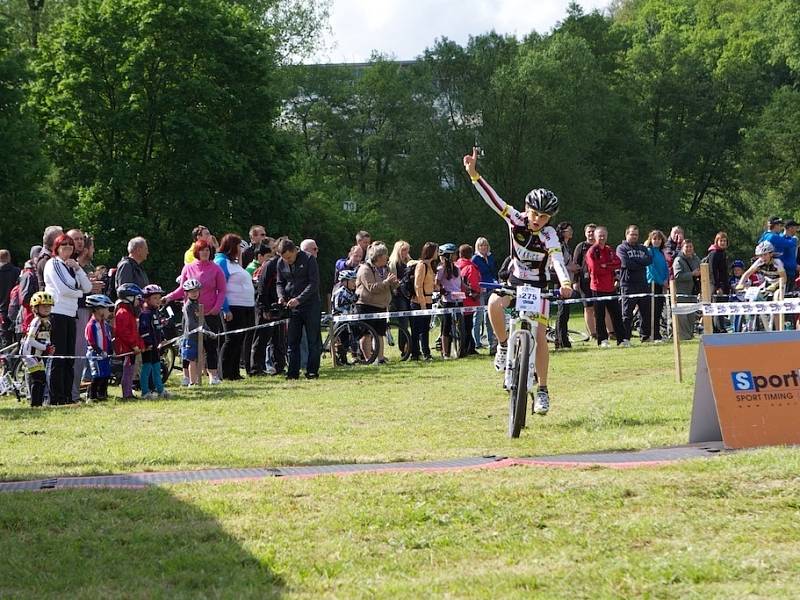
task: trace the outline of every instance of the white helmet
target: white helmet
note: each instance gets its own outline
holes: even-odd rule
[[[760,255],[768,253],[774,253],[775,249],[772,243],[768,241],[762,241],[756,246],[755,251],[755,255]]]
[[[183,290],[188,292],[189,291],[200,289],[202,286],[201,282],[193,278],[189,278],[183,282],[182,287]]]

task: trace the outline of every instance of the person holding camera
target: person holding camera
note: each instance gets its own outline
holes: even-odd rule
[[[320,325],[321,303],[319,292],[320,285],[318,264],[315,257],[297,248],[291,239],[283,239],[278,246],[278,253],[281,257],[277,266],[277,287],[278,303],[290,311],[288,331],[288,362],[287,379],[298,379],[300,368],[300,344],[305,329],[309,349],[306,378],[315,379],[319,377],[321,350],[321,329]]]

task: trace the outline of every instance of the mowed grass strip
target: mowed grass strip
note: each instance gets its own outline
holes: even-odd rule
[[[638,470],[516,468],[476,472],[327,476],[309,479],[275,479],[219,485],[184,485],[143,490],[78,490],[3,495],[0,519],[0,595],[25,598],[98,597],[155,598],[221,597],[230,598],[421,598],[566,598],[737,598],[750,597],[795,598],[800,577],[797,549],[800,539],[798,480],[800,453],[791,449],[769,449]]]
[[[684,345],[685,382],[675,384],[672,349],[667,345],[601,350],[588,343],[551,355],[550,382],[552,409],[548,417],[529,417],[529,425],[517,441],[506,438],[508,400],[488,355],[432,364],[395,362],[382,367],[324,368],[320,380],[289,382],[275,378],[263,378],[192,390],[172,388],[178,398],[167,401],[110,402],[73,408],[30,409],[6,397],[0,400],[0,479],[9,480],[53,476],[184,469],[420,460],[482,455],[522,456],[615,449],[636,449],[687,442],[697,343]]]

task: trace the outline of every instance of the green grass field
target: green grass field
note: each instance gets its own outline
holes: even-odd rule
[[[85,490],[2,494],[0,500],[0,597],[163,597],[286,598],[461,597],[695,598],[796,597],[799,582],[800,451],[775,447],[641,470],[520,468],[466,472],[360,475],[168,486],[143,490]],[[0,400],[0,480],[66,475],[245,466],[268,466],[429,459],[490,454],[521,456],[680,444],[687,441],[697,343],[684,346],[685,382],[675,384],[670,345],[601,351],[588,345],[552,356],[551,365],[552,412],[545,418],[532,418],[518,441],[505,437],[507,401],[487,357],[457,361],[324,370],[321,380],[294,382],[263,380],[187,392],[172,401],[99,404],[72,409],[30,410],[7,399]]]

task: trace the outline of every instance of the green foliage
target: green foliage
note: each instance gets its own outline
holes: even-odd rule
[[[11,46],[10,33],[4,21],[0,18],[0,204],[2,211],[0,218],[0,246],[11,249],[14,261],[22,263],[27,259],[30,246],[35,243],[40,243],[42,230],[58,211],[49,201],[43,190],[48,171],[48,165],[43,155],[36,122],[24,108],[25,100],[25,85],[29,78],[25,53]]]
[[[252,222],[269,222],[272,227],[291,228],[294,217],[286,210],[284,182],[288,171],[281,139],[272,129],[279,102],[273,90],[275,54],[272,38],[254,24],[247,11],[216,0],[197,0],[167,3],[150,0],[85,0],[44,38],[35,65],[38,77],[32,88],[32,100],[48,135],[51,157],[60,167],[58,193],[77,198],[76,215],[81,226],[96,233],[98,250],[112,260],[119,256],[122,241],[134,235],[146,236],[154,250],[148,269],[164,281],[172,280],[191,227],[200,222],[218,231],[245,231]]]

